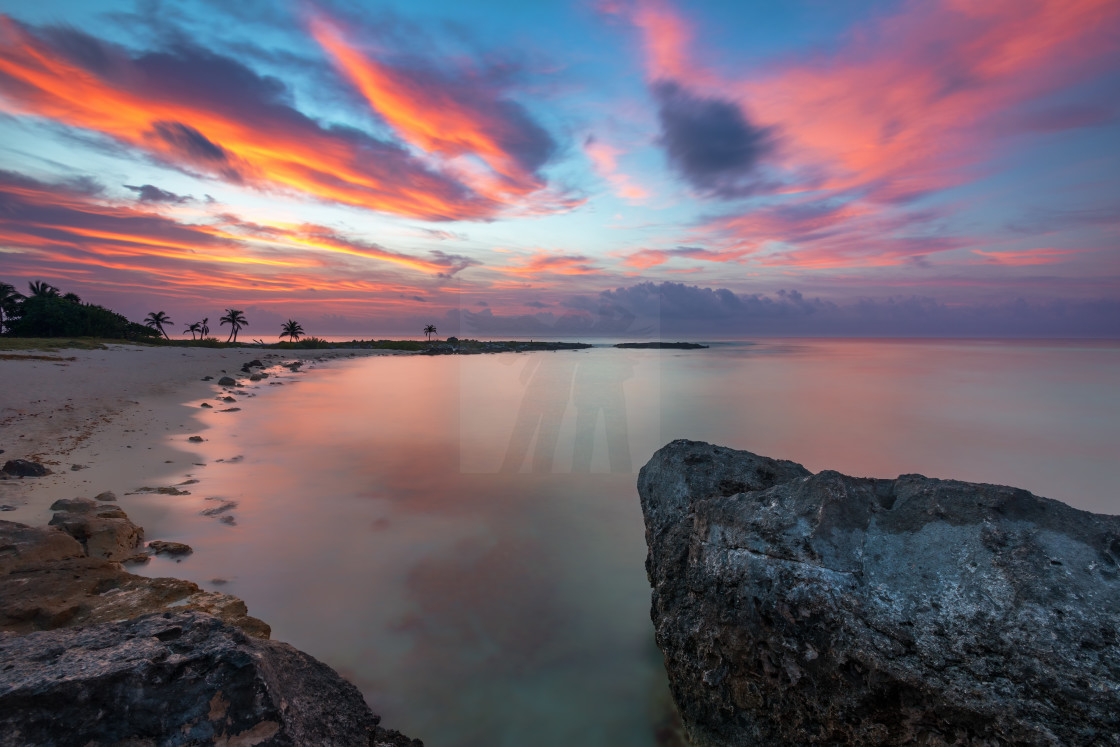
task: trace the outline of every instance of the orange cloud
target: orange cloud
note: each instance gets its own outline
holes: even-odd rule
[[[1070,255],[1078,254],[1082,250],[1063,250],[1052,248],[1038,248],[1029,250],[1011,251],[990,251],[975,249],[971,251],[982,258],[985,263],[1014,266],[1022,266],[1052,264],[1060,261]]]
[[[546,183],[537,171],[556,151],[552,138],[530,118],[524,109],[490,85],[471,69],[460,70],[452,77],[430,68],[390,64],[361,52],[349,42],[335,24],[318,14],[309,20],[311,34],[350,81],[402,139],[431,156],[439,157],[458,178],[491,200],[508,205],[521,205],[527,196],[538,193],[532,208],[543,212],[568,209],[580,203],[545,192]]]
[[[490,268],[499,272],[527,278],[542,275],[582,276],[601,274],[601,269],[591,264],[592,260],[584,255],[576,255],[542,251],[538,251],[529,256],[514,260],[505,266]]]
[[[283,103],[275,81],[261,78],[233,60],[188,51],[131,58],[121,50],[75,32],[56,32],[39,38],[6,16],[0,18],[0,103],[9,113],[46,118],[77,128],[98,132],[153,155],[177,167],[265,190],[281,190],[397,215],[434,220],[493,218],[500,205],[444,174],[427,167],[398,146],[375,139],[357,131],[325,128]],[[70,49],[82,45],[99,47],[110,62],[93,71],[82,65]]]

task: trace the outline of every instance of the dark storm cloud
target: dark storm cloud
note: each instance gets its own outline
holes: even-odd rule
[[[662,81],[654,84],[652,91],[658,103],[658,116],[661,129],[660,141],[666,151],[670,166],[693,187],[706,195],[723,198],[739,197],[752,193],[756,169],[761,159],[770,150],[771,138],[768,130],[754,126],[747,120],[739,106],[727,100],[697,96],[673,81]]]

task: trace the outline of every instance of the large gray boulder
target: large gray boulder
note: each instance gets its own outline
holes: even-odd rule
[[[207,744],[280,746],[317,745],[400,747],[422,745],[378,726],[379,718],[372,713],[358,690],[326,665],[284,643],[255,638],[203,612],[155,613],[132,620],[22,635],[0,634],[0,746],[159,745],[166,747]]]
[[[856,478],[829,471],[813,474],[799,465],[698,442],[674,441],[659,451],[641,471],[638,484],[646,525],[648,574],[653,590],[652,616],[677,706],[696,745],[860,744],[1117,745],[1120,738],[1120,517],[1091,514],[1019,489],[905,475],[893,480]]]

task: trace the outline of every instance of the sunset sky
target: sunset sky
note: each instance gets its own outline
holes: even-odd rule
[[[1114,0],[789,0],[785,2],[612,0],[557,2],[438,1],[0,0],[0,279],[20,288],[38,278],[135,318],[162,309],[181,327],[236,306],[251,320],[243,336],[275,339],[282,320],[295,317],[309,334],[414,335],[431,322],[445,335],[708,335],[802,334],[1120,336],[1120,4]]]

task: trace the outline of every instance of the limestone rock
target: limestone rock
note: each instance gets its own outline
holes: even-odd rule
[[[147,578],[127,573],[116,563],[103,558],[86,556],[83,546],[73,537],[57,528],[35,528],[9,521],[0,521],[0,629],[22,633],[70,626],[131,619],[141,615],[169,609],[196,609],[215,615],[254,636],[269,637],[269,625],[249,616],[244,601],[230,595],[204,591],[192,582],[170,578]]]
[[[336,745],[371,745],[378,747],[420,744],[383,729],[357,689],[324,664],[286,644],[247,637],[242,631],[202,612],[153,613],[133,620],[17,636],[9,634],[0,637],[0,659],[6,663],[0,672],[0,747],[35,744],[156,744],[172,746],[201,744]]]
[[[186,544],[177,542],[156,540],[148,543],[148,549],[155,554],[164,554],[176,556],[183,555],[187,555],[193,553],[193,548]]]
[[[131,522],[123,510],[116,505],[101,503],[82,498],[57,500],[50,508],[56,512],[50,522],[50,526],[57,526],[80,542],[89,556],[111,560],[122,560],[134,554],[143,537],[143,529]]]
[[[14,522],[0,520],[0,575],[6,574],[16,569],[30,567],[51,561],[82,557],[85,553],[80,543],[68,534],[56,528],[37,528]]]
[[[677,706],[696,745],[860,744],[991,745],[1120,745],[1120,517],[1090,514],[1019,489],[905,475],[893,480],[855,478],[828,471],[814,475],[799,465],[696,442],[675,441],[659,451],[641,471],[638,483],[646,525],[647,570],[653,590],[652,616]]]

